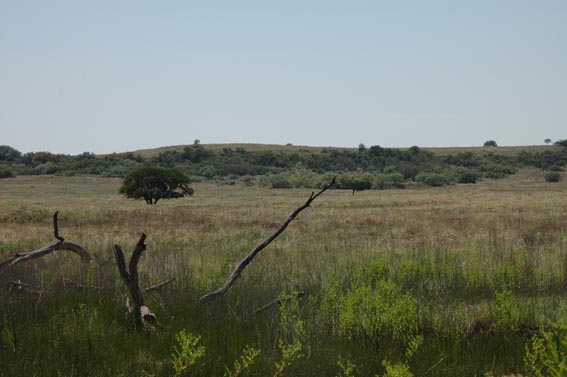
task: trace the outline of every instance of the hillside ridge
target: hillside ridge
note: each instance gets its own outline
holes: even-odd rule
[[[239,143],[210,143],[208,144],[201,144],[205,149],[213,151],[221,151],[226,148],[234,149],[241,148],[249,152],[258,152],[270,150],[276,152],[322,152],[331,150],[346,151],[356,151],[357,147],[316,146],[284,144]],[[480,146],[448,147],[420,147],[422,150],[431,152],[437,155],[445,155],[463,152],[470,152],[475,154],[490,152],[501,155],[516,155],[519,151],[534,152],[552,151],[561,149],[561,147],[553,145],[531,145],[527,146],[509,146],[487,147]],[[180,152],[185,148],[191,146],[192,144],[174,145],[140,149],[130,152],[146,158],[154,157],[165,151],[175,151]],[[407,150],[409,147],[384,147],[387,149],[392,149]],[[366,145],[367,148],[372,145]]]

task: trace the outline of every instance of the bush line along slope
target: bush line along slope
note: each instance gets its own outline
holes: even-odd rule
[[[253,145],[220,147],[203,145],[197,139],[192,145],[161,149],[157,152],[131,152],[99,156],[87,152],[77,155],[54,154],[47,152],[32,152],[23,154],[10,146],[0,146],[0,179],[20,175],[33,175],[54,174],[66,176],[89,174],[111,177],[124,177],[133,168],[145,165],[153,165],[179,169],[192,177],[194,181],[214,181],[231,184],[240,183],[250,185],[255,184],[277,188],[303,187],[310,188],[318,187],[329,180],[329,176],[338,175],[337,187],[353,190],[399,188],[416,183],[437,186],[455,183],[475,183],[479,178],[499,179],[516,173],[519,168],[534,167],[547,172],[563,171],[567,160],[567,148],[559,146],[503,148],[466,148],[447,151],[420,148],[416,146],[405,149],[384,148],[377,146],[365,147],[362,143],[358,149],[334,148],[286,147]]]

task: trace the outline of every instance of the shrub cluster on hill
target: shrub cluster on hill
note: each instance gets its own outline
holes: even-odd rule
[[[419,184],[437,186],[458,183],[475,183],[480,179],[499,179],[516,173],[519,167],[535,167],[545,171],[562,171],[567,163],[567,148],[553,149],[541,152],[520,151],[516,156],[498,154],[498,147],[493,151],[478,153],[464,152],[439,156],[415,146],[404,150],[361,145],[358,149],[328,149],[321,151],[302,149],[294,151],[249,151],[242,148],[225,148],[220,151],[209,150],[197,141],[179,151],[165,151],[152,158],[145,158],[133,153],[126,153],[96,156],[92,153],[85,153],[75,156],[45,152],[22,153],[9,146],[0,146],[0,179],[17,175],[52,174],[65,175],[92,174],[110,177],[125,177],[132,168],[147,165],[179,169],[192,177],[194,181],[211,180],[233,184],[237,182],[249,185],[258,184],[275,188],[305,187],[312,188],[318,187],[332,175],[339,176],[338,187],[355,191],[374,189],[402,188],[409,184]]]

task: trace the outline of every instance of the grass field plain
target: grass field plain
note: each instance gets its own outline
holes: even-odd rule
[[[294,221],[282,236],[258,255],[227,295],[204,305],[197,298],[222,284],[239,260],[280,224],[290,212],[306,200],[311,191],[299,189],[282,190],[198,183],[193,197],[146,206],[143,202],[127,200],[117,194],[121,181],[111,178],[36,176],[0,180],[0,261],[16,252],[36,249],[53,242],[52,215],[58,210],[61,235],[87,247],[96,257],[97,263],[85,269],[75,255],[62,251],[19,265],[0,276],[3,290],[10,281],[20,280],[40,292],[3,292],[0,316],[0,376],[175,376],[173,361],[177,335],[182,329],[200,337],[205,353],[185,374],[223,376],[248,345],[260,351],[256,360],[242,375],[277,376],[276,363],[282,362],[282,344],[301,344],[300,350],[282,374],[293,376],[325,376],[348,375],[337,363],[356,365],[349,376],[384,375],[386,363],[406,363],[414,376],[482,376],[486,373],[524,373],[524,346],[538,330],[567,317],[567,183],[544,183],[542,171],[522,170],[514,177],[468,185],[400,190],[368,191],[355,194],[345,190],[328,190]],[[143,287],[174,277],[177,281],[160,291],[148,295],[146,301],[158,316],[157,328],[149,334],[134,331],[124,305],[126,292],[112,257],[112,245],[117,243],[130,253],[142,232],[148,234],[148,248],[139,265]],[[305,291],[305,296],[279,310],[273,309],[254,314],[255,310],[286,292]],[[409,343],[421,336],[424,343],[404,362]],[[68,281],[94,287],[85,290]]]

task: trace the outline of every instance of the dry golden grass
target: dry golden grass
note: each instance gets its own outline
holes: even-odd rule
[[[567,301],[564,296],[567,278],[567,182],[544,183],[542,171],[523,170],[507,179],[444,187],[361,192],[354,195],[348,190],[330,190],[315,201],[284,234],[259,255],[224,299],[213,306],[197,306],[195,298],[219,286],[239,260],[281,223],[292,210],[305,201],[311,191],[303,189],[282,190],[203,183],[195,184],[195,197],[161,202],[154,207],[126,199],[117,194],[120,180],[91,177],[69,177],[39,176],[0,180],[0,260],[14,253],[44,246],[53,241],[51,219],[53,211],[60,210],[60,231],[65,237],[88,247],[101,261],[111,257],[112,244],[119,243],[129,253],[143,231],[148,235],[148,250],[139,265],[143,287],[175,276],[172,295],[150,299],[150,305],[157,307],[164,331],[167,335],[187,326],[203,336],[212,360],[231,358],[248,343],[263,342],[266,352],[274,341],[262,326],[263,340],[241,329],[252,325],[243,320],[256,308],[278,296],[284,290],[306,290],[310,316],[305,322],[313,342],[314,368],[324,364],[327,375],[335,375],[336,354],[354,349],[352,358],[359,356],[360,363],[378,357],[372,368],[379,367],[383,356],[362,340],[341,339],[329,332],[330,325],[318,305],[336,281],[353,284],[360,268],[376,262],[387,266],[388,278],[419,301],[420,328],[431,346],[416,364],[416,376],[435,365],[434,375],[470,375],[492,369],[494,357],[485,347],[493,347],[498,359],[495,371],[518,371],[522,359],[523,343],[509,344],[512,335],[492,335],[501,325],[493,294],[508,289],[513,292],[513,309],[521,332],[567,316]],[[58,286],[64,277],[84,282],[87,274],[78,267],[78,258],[61,253],[20,265],[2,279],[19,279],[42,288],[48,276]],[[123,287],[111,262],[94,283],[120,293]],[[457,360],[438,362],[447,351],[444,346],[461,350]],[[158,365],[172,352],[167,349],[158,356],[148,351],[148,357]],[[235,345],[232,351],[216,346],[230,341]],[[107,316],[111,318],[121,309],[111,308]],[[466,339],[466,343],[451,343],[450,338]],[[483,334],[493,338],[474,343]],[[507,360],[499,356],[504,348]]]

